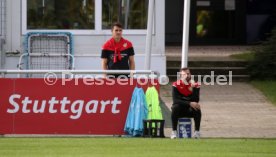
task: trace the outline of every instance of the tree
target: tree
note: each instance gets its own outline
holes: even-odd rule
[[[248,69],[252,79],[276,79],[276,27],[272,30],[271,35],[268,39],[268,40],[263,42],[252,50],[254,53],[254,57],[253,61],[249,64]]]

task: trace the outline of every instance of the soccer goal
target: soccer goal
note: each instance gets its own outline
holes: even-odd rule
[[[63,32],[31,32],[26,35],[25,42],[25,53],[21,55],[19,60],[18,69],[23,70],[23,69],[34,70],[65,70],[74,69],[74,60],[72,42],[72,37],[71,33]],[[39,77],[38,75],[32,76],[28,75],[27,77]]]

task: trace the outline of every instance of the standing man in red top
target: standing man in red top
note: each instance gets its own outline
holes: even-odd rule
[[[122,37],[122,25],[117,22],[112,25],[111,29],[112,33],[112,38],[111,38],[103,45],[102,50],[101,59],[102,57],[102,69],[105,70],[135,70],[134,51],[133,47],[131,42],[127,40]],[[115,75],[118,76],[120,75]]]

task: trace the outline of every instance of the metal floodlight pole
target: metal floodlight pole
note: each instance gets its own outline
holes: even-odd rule
[[[152,40],[152,36],[153,22],[154,8],[155,0],[149,0],[148,10],[148,14],[147,29],[146,43],[145,58],[145,70],[149,70],[150,69],[151,61],[150,63],[151,59],[151,54]]]
[[[130,0],[127,0],[126,4],[125,8],[126,7],[125,16],[125,20],[124,23],[125,21],[125,25],[124,29],[128,29],[128,22],[129,10],[130,4]]]
[[[183,33],[182,50],[182,55],[181,66],[183,67],[187,67],[188,65],[188,53],[189,37],[189,29],[190,13],[190,1],[192,0],[184,0],[184,4],[183,21]]]
[[[121,22],[122,6],[122,0],[119,0],[118,7],[118,13],[117,22]]]

